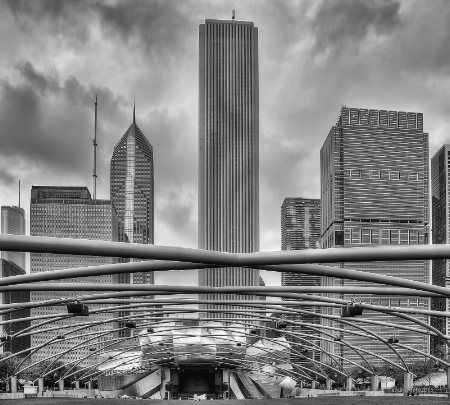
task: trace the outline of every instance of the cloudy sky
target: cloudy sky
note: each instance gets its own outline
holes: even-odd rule
[[[95,93],[99,96],[98,157],[98,198],[109,199],[109,164],[113,148],[131,123],[134,99],[137,123],[153,146],[155,157],[155,243],[197,248],[198,26],[206,19],[230,19],[233,8],[239,20],[253,21],[259,29],[260,105],[260,176],[261,250],[280,250],[280,207],[285,197],[319,198],[319,151],[330,128],[336,121],[341,105],[368,108],[424,112],[424,130],[430,134],[430,155],[450,139],[450,2],[443,0],[359,0],[294,1],[238,0],[116,0],[106,1],[84,0],[0,0],[0,205],[18,205],[18,179],[22,184],[21,204],[26,209],[28,222],[31,185],[87,186],[92,190],[94,112]],[[196,276],[187,272],[182,275],[157,275],[157,283],[196,284]],[[263,273],[267,284],[275,285],[280,283],[278,274]]]

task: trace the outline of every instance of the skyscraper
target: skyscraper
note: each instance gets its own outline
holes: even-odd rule
[[[450,244],[449,210],[450,204],[449,198],[450,192],[449,184],[450,158],[450,145],[446,144],[441,147],[431,160],[431,172],[432,214],[432,244]],[[448,280],[449,268],[449,260],[445,259],[441,259],[432,261],[432,284],[449,288],[450,284]],[[430,349],[433,354],[441,355],[446,353],[446,343],[436,336],[430,336]],[[448,318],[444,317],[431,317],[431,325],[447,335],[449,334],[449,325]],[[449,298],[431,298],[431,308],[434,310],[447,311],[449,307]]]
[[[133,112],[133,122],[115,147],[111,161],[110,172],[110,197],[113,205],[117,212],[119,227],[119,241],[135,243],[154,244],[154,184],[153,151],[152,145],[148,141],[136,123],[134,110]],[[153,272],[146,273],[134,273],[131,282],[137,284],[153,284],[154,280]],[[120,281],[127,282],[125,279]]]
[[[252,22],[229,20],[207,20],[200,25],[199,42],[199,242],[200,249],[230,252],[255,252],[259,250],[259,90],[258,67],[258,30]],[[259,270],[244,268],[199,269],[199,286],[259,286]],[[200,298],[234,300],[237,296],[226,294],[205,294]],[[240,296],[245,299],[253,299],[253,296]]]
[[[322,248],[410,244],[427,244],[429,215],[428,200],[428,135],[423,132],[423,115],[419,113],[351,108],[343,106],[336,124],[331,129],[321,149]],[[427,260],[355,263],[335,264],[345,268],[404,278],[427,283],[429,267]],[[405,306],[423,309],[429,309],[429,299],[403,296],[373,296],[369,299],[352,295],[342,295],[339,297],[348,300],[362,298],[366,303],[394,307]],[[396,333],[402,343],[413,346],[425,353],[428,349],[428,339],[425,335],[407,333],[393,328],[366,325],[369,329],[385,338],[391,337]],[[409,322],[378,312],[364,311],[363,318],[387,322],[394,325]],[[323,279],[323,284],[348,286],[371,285],[363,282],[328,277]],[[396,356],[387,346],[373,341],[368,348],[389,358]],[[358,361],[356,354],[344,346],[335,346],[340,348],[345,358]],[[345,334],[345,340],[359,347],[360,337]],[[426,317],[417,315],[418,320],[426,321]]]
[[[17,353],[30,347],[31,340],[29,336],[25,336],[21,337],[16,337],[1,344],[0,345],[0,354],[7,352]],[[30,291],[13,291],[9,292],[5,292],[0,292],[0,304],[28,303],[30,300]],[[0,259],[0,278],[21,275],[25,274],[25,271],[14,262]],[[0,324],[0,336],[13,335],[22,330],[27,328],[31,325],[29,320],[7,324]],[[17,308],[10,308],[14,311],[9,313],[7,309],[3,309],[3,313],[0,318],[3,321],[26,318],[30,317],[30,309],[24,308],[16,311]]]
[[[30,217],[30,234],[34,236],[45,236],[52,237],[114,241],[118,240],[118,224],[115,212],[110,201],[106,200],[92,200],[89,191],[86,187],[69,187],[33,186],[31,192]],[[63,269],[116,263],[115,259],[108,257],[63,255],[42,253],[31,253],[31,273]],[[71,298],[75,300],[77,295],[86,295],[82,290],[82,283],[108,283],[117,282],[116,276],[108,275],[96,276],[61,280],[64,282],[73,282],[80,283],[80,292],[54,291],[30,292],[30,300],[37,302],[60,298]],[[88,337],[80,336],[75,339],[57,340],[52,344],[44,347],[32,356],[35,361],[47,358],[56,352],[67,349],[78,343],[82,343]],[[70,329],[53,330],[46,332],[32,335],[31,343],[33,347],[53,339],[60,334],[68,334]],[[41,307],[31,309],[31,317],[67,312],[65,307]],[[89,354],[87,347],[65,354],[64,361],[70,361],[79,359]],[[46,327],[73,325],[77,323],[83,322],[83,318],[76,317],[58,321]],[[107,321],[113,318],[113,313],[99,313],[89,315],[89,321]],[[89,331],[104,331],[114,328],[111,322],[93,326]],[[97,345],[102,346],[104,341],[112,339],[114,335],[110,334],[100,338]],[[100,308],[102,305],[90,305],[90,310]],[[95,359],[90,359],[89,363],[93,364]],[[34,324],[41,322],[37,319]]]
[[[1,206],[1,234],[25,235],[25,214],[24,209],[19,207],[13,206]],[[6,260],[14,262],[18,266],[24,270],[26,270],[26,257],[24,252],[8,252],[4,251],[1,253],[1,257]]]
[[[292,198],[285,198],[281,208],[281,250],[292,250],[313,249],[320,248],[321,226],[321,205],[319,199]],[[321,277],[315,275],[285,272],[281,274],[281,280],[282,286],[321,286]],[[295,321],[320,324],[320,317],[312,315],[302,314],[288,315],[287,318]],[[318,333],[306,327],[296,326],[289,325],[289,329],[295,332],[308,335],[307,339],[312,340]],[[288,334],[286,337],[290,343],[305,345],[304,340],[292,336]],[[319,351],[315,350],[308,351],[302,355],[319,360]],[[291,352],[291,361],[295,363],[300,363],[304,362],[303,357]],[[302,307],[298,309],[321,313],[319,307]],[[295,306],[291,306],[286,303],[286,307],[295,308]],[[318,338],[315,343],[319,343]],[[292,349],[296,349],[295,344]]]

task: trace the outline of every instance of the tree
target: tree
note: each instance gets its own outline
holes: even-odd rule
[[[17,365],[19,361],[20,360],[15,357],[2,361],[4,359],[10,356],[13,353],[7,352],[6,352],[0,355],[0,380],[1,388],[5,390],[6,389],[6,385],[10,377],[13,375]]]

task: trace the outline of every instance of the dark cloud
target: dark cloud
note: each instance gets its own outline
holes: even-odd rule
[[[114,4],[110,4],[103,2],[99,2],[95,4],[94,9],[99,18],[106,35],[114,38],[118,37],[125,42],[131,42],[138,37],[141,40],[146,50],[156,53],[164,51],[165,56],[177,57],[176,50],[183,46],[183,39],[188,34],[187,30],[189,15],[184,13],[185,9],[182,4],[163,0],[149,2],[144,0],[131,2],[126,1],[118,2]]]
[[[0,82],[0,126],[5,129],[2,138],[2,146],[0,150],[0,156],[10,157],[14,156],[38,165],[47,166],[53,170],[60,170],[64,172],[83,169],[87,165],[90,158],[89,150],[91,146],[89,139],[93,131],[92,114],[95,92],[100,93],[103,100],[108,100],[109,105],[117,103],[110,91],[99,88],[87,88],[79,83],[73,76],[62,82],[55,76],[46,75],[36,70],[30,62],[24,62],[17,66],[16,72],[18,77],[16,82],[5,81]],[[117,110],[117,106],[111,113],[112,118]]]
[[[186,46],[185,39],[188,34],[189,26],[188,22],[194,16],[187,12],[188,6],[178,2],[162,0],[149,1],[145,0],[121,1],[112,2],[81,0],[40,0],[36,1],[16,0],[8,0],[7,4],[14,17],[26,28],[38,21],[47,23],[49,27],[70,43],[76,43],[80,45],[88,41],[92,33],[92,29],[98,22],[104,32],[104,40],[109,41],[119,40],[124,43],[130,45],[131,51],[136,51],[136,45],[142,46],[149,55],[163,55],[167,58],[176,58],[177,49],[181,49]]]
[[[6,0],[8,7],[16,18],[20,18],[27,17],[34,20],[47,19],[51,19],[53,20],[61,18],[68,18],[73,11],[77,9],[81,10],[85,8],[88,2],[81,0],[68,0],[66,1],[50,0],[29,1],[25,0]]]
[[[44,96],[47,91],[52,92],[58,92],[60,89],[59,84],[57,78],[49,76],[37,71],[34,67],[30,62],[25,62],[17,65],[17,70],[25,81],[33,88],[36,89],[41,96]]]
[[[316,36],[316,41],[315,46],[317,51],[323,51],[330,47],[342,45],[348,42],[352,43],[355,42],[361,43],[369,33],[371,31],[378,35],[385,35],[390,34],[393,30],[401,25],[400,6],[400,2],[396,0],[328,0],[322,2],[314,18],[312,25],[313,30]]]
[[[79,46],[88,41],[89,37],[89,24],[90,20],[89,13],[89,5],[92,3],[87,0],[69,0],[65,1],[51,0],[40,0],[36,1],[18,0],[6,0],[6,4],[11,13],[24,30],[29,31],[33,31],[35,27],[36,23],[48,23],[47,27],[51,32],[58,33],[65,38],[68,44]]]

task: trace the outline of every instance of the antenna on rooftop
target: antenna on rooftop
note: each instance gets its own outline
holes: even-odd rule
[[[19,202],[18,206],[20,209],[20,178],[19,181]]]
[[[232,19],[234,22],[235,18],[235,10],[232,10]]]
[[[93,141],[94,151],[94,158],[93,179],[93,198],[95,201],[96,197],[96,181],[97,177],[96,168],[96,152],[97,144],[96,140],[97,128],[97,110],[98,98],[96,93],[95,104],[95,120],[94,137]]]

